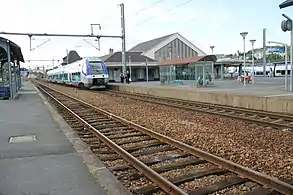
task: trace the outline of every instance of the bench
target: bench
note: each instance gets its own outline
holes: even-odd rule
[[[10,91],[9,87],[5,87],[7,86],[3,87],[0,87],[0,99],[9,99],[10,97]]]

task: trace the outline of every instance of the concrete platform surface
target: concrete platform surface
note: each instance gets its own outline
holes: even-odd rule
[[[256,77],[255,84],[250,83],[245,86],[237,80],[233,79],[233,80],[228,79],[222,80],[219,79],[215,80],[214,85],[210,85],[204,88],[196,86],[196,81],[183,81],[183,85],[177,84],[167,84],[161,85],[159,81],[141,82],[137,82],[131,83],[131,85],[138,86],[150,87],[163,88],[176,88],[185,90],[189,90],[201,92],[214,92],[223,93],[223,92],[231,94],[246,94],[253,95],[261,97],[276,97],[293,98],[293,92],[285,91],[285,84],[284,86],[285,81],[283,77],[276,77],[272,79],[265,77]],[[113,83],[109,83],[112,85],[127,85],[129,84]],[[289,84],[289,79],[288,82]]]
[[[83,159],[73,148],[73,146],[65,136],[60,128],[59,124],[55,121],[37,91],[32,84],[25,82],[23,88],[19,93],[15,100],[0,100],[0,194],[6,195],[99,195],[110,194],[97,181],[89,171],[89,168],[83,163]],[[17,143],[9,143],[11,136],[22,136],[27,135],[26,139],[16,138]],[[28,138],[32,135],[36,136],[36,141]]]
[[[109,84],[109,88],[136,93],[148,94],[163,97],[168,97],[196,101],[231,106],[265,111],[285,113],[292,114],[293,110],[293,92],[284,91],[284,78],[273,78],[273,79],[258,77],[255,84],[248,84],[245,86],[236,80],[216,80],[214,85],[203,88],[197,88],[195,81],[183,81],[183,85],[177,84],[169,84],[161,85],[160,82],[136,82],[129,84],[124,84],[114,83]]]

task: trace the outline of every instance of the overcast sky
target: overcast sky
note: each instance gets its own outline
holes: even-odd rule
[[[137,43],[176,32],[178,32],[204,51],[210,53],[209,45],[215,45],[215,53],[235,53],[238,49],[242,52],[243,48],[242,40],[239,33],[243,31],[249,31],[247,39],[257,39],[256,47],[262,46],[262,28],[268,28],[267,39],[276,41],[289,42],[289,34],[281,32],[280,23],[283,18],[280,14],[285,13],[290,16],[293,8],[287,8],[281,11],[278,6],[283,0],[164,0],[110,0],[106,1],[92,0],[8,0],[1,3],[2,11],[2,17],[0,31],[13,32],[44,33],[75,34],[90,34],[90,23],[101,23],[102,29],[94,28],[94,34],[117,35],[121,35],[120,10],[119,4],[123,2],[125,6],[126,28],[126,48],[129,49]],[[108,53],[109,48],[113,48],[116,51],[121,50],[121,39],[101,39],[101,50],[98,51],[80,38],[63,38],[51,37],[51,41],[33,51],[29,52],[29,38],[25,36],[10,36],[2,35],[18,44],[22,49],[25,60],[36,60],[43,59],[47,60],[56,59],[60,59],[66,55],[66,49],[75,50],[82,56],[100,56]],[[34,47],[47,40],[49,37],[36,37],[32,42],[32,46]],[[52,65],[52,62],[35,62],[30,65],[43,64]],[[250,49],[251,45],[247,41],[247,48]],[[4,16],[11,16],[5,20]],[[93,40],[87,39],[93,43]]]

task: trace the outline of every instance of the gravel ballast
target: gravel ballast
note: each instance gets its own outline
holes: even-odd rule
[[[242,121],[204,114],[160,105],[113,96],[93,92],[54,84],[46,84],[49,86],[73,96],[96,106],[125,118],[148,128],[168,136],[219,156],[268,175],[279,178],[293,180],[293,133],[280,130],[247,123]]]

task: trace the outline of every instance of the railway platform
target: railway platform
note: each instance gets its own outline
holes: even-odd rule
[[[258,77],[255,84],[248,84],[245,86],[237,80],[216,80],[214,85],[203,88],[197,88],[195,81],[194,83],[186,81],[185,83],[183,80],[183,85],[179,84],[171,84],[161,85],[160,82],[140,82],[128,84],[124,84],[114,83],[109,85],[110,88],[118,90],[153,95],[163,97],[167,97],[211,103],[229,106],[241,107],[246,108],[267,111],[285,113],[293,113],[293,93],[284,90],[284,78],[273,78],[273,79]]]
[[[92,153],[74,133],[71,129],[60,116],[43,98],[38,90],[29,82],[24,82],[23,87],[18,93],[14,100],[4,100],[0,101],[0,188],[0,194],[51,195],[57,195],[61,194],[72,195],[81,195],[130,194]]]

